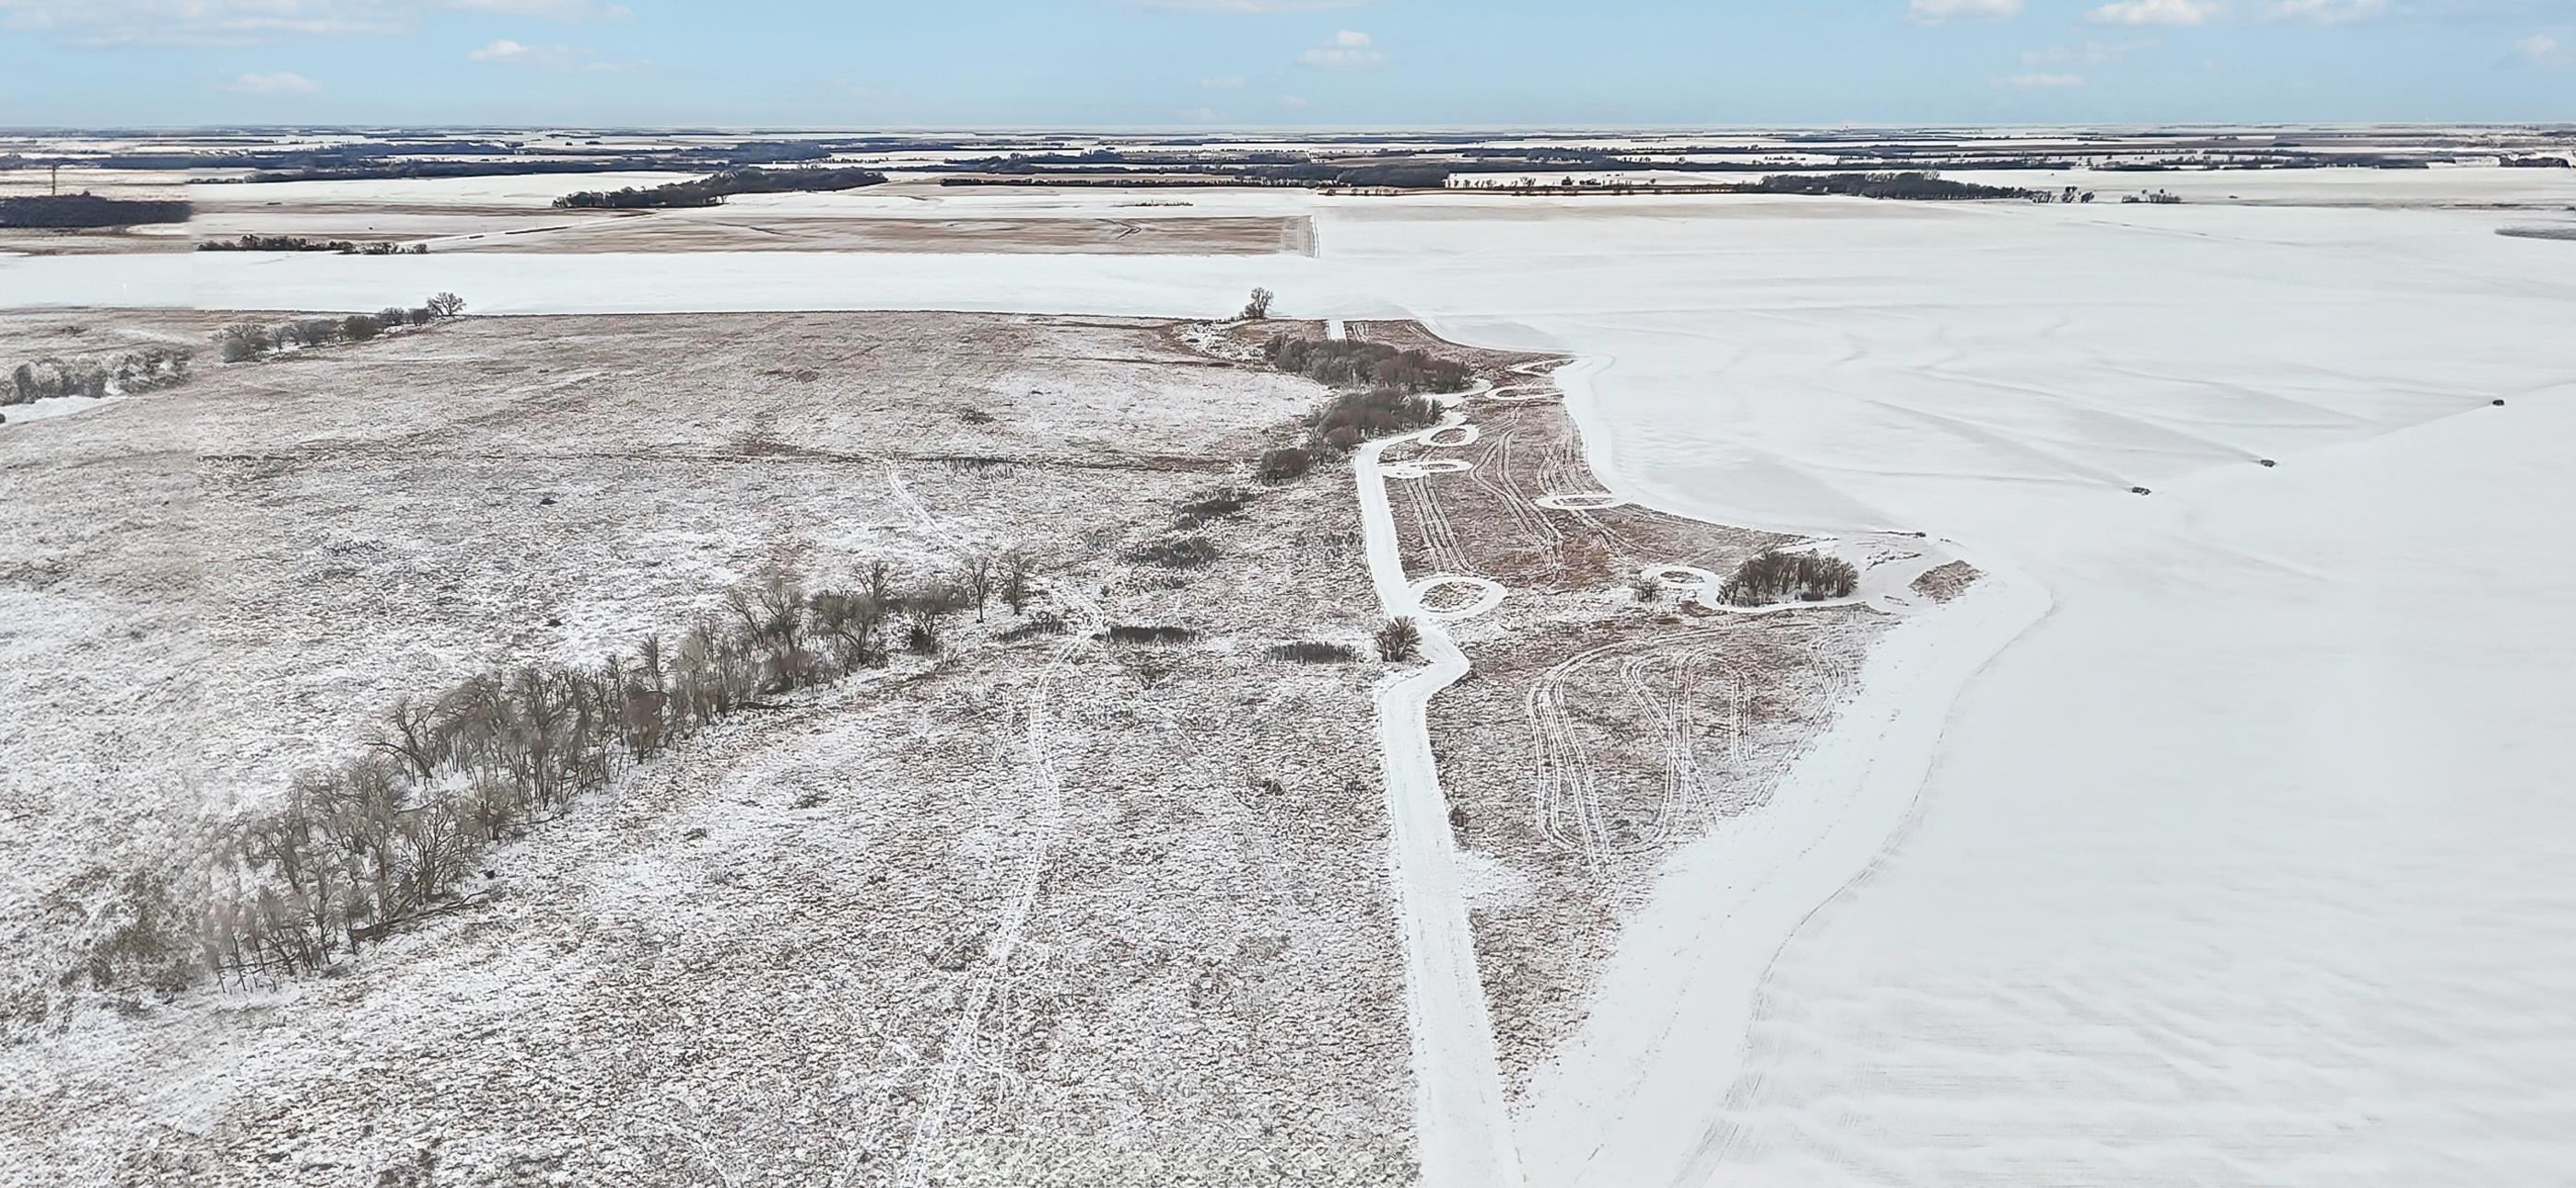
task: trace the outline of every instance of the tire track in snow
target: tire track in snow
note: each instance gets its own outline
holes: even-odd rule
[[[1049,699],[1059,678],[1069,669],[1071,659],[1085,646],[1086,634],[1077,627],[1055,648],[1033,682],[1025,707],[1027,768],[1041,792],[1042,810],[1028,817],[1038,828],[993,940],[987,942],[985,961],[966,989],[964,1005],[951,1025],[931,1079],[930,1102],[916,1126],[895,1182],[908,1188],[925,1184],[929,1154],[943,1136],[962,1068],[976,1059],[974,1051],[1011,959],[1021,941],[1063,828],[1064,786],[1053,743]],[[896,466],[888,465],[889,485],[895,499],[910,509],[925,531],[961,552],[972,552],[972,545],[943,527],[910,492]],[[1098,608],[1069,582],[1052,590],[1079,619],[1098,620]]]

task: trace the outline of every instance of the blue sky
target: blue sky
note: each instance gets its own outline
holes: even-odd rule
[[[2576,121],[2576,0],[1836,0],[1767,6],[1720,0],[958,0],[943,4],[794,0],[0,0],[0,126],[409,123],[867,127],[1070,127],[2157,122],[2164,121]]]

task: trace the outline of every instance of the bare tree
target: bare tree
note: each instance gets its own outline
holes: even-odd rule
[[[415,702],[409,695],[398,696],[385,718],[391,736],[374,740],[374,746],[400,757],[409,764],[417,780],[425,783],[430,780],[436,764],[435,704]]]
[[[1241,320],[1267,320],[1275,294],[1265,287],[1256,287],[1249,293],[1249,298],[1240,315]]]
[[[1000,589],[1001,596],[1014,615],[1021,615],[1032,593],[1033,564],[1025,553],[1015,550],[1003,556]]]
[[[986,606],[997,582],[993,558],[989,554],[977,553],[970,556],[962,566],[962,583],[975,608],[977,623],[985,621]]]
[[[444,319],[459,316],[466,307],[466,303],[462,298],[451,292],[441,292],[428,298],[424,305],[433,316]]]

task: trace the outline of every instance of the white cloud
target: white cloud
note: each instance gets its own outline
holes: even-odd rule
[[[631,15],[623,6],[603,0],[0,0],[0,26],[45,33],[78,44],[260,44],[314,37],[397,33],[417,29],[426,13],[444,10],[464,10],[566,22],[622,20]]]
[[[2560,61],[2563,56],[2563,47],[2556,37],[2546,32],[2537,32],[2517,40],[2514,44],[2514,56],[2521,61],[2533,65],[2549,65]]]
[[[1247,85],[1247,80],[1241,76],[1202,77],[1198,83],[1203,89],[1241,89]]]
[[[2093,10],[2086,18],[2096,23],[2129,26],[2198,26],[2224,14],[2224,6],[2216,0],[2116,0]]]
[[[1374,48],[1371,37],[1364,33],[1345,29],[1337,32],[1320,45],[1300,53],[1299,60],[1309,65],[1330,68],[1358,68],[1379,65],[1385,60],[1385,54]]]
[[[2114,63],[2132,55],[2157,48],[2161,43],[2155,38],[2138,38],[2114,42],[2088,41],[2079,46],[2055,46],[2044,50],[2025,52],[2020,56],[2024,65],[2034,67],[2072,63],[2099,65]]]
[[[299,74],[281,71],[267,74],[243,74],[223,86],[224,90],[249,94],[308,94],[322,90],[319,84]]]
[[[501,39],[470,51],[465,56],[474,61],[513,65],[554,73],[629,73],[646,68],[650,62],[611,60],[600,57],[595,51],[586,48],[544,45],[529,45],[508,39]]]
[[[2388,0],[2272,0],[2263,11],[2269,19],[2302,21],[2322,25],[2337,25],[2372,20],[2386,14],[2392,8]]]
[[[2024,74],[1996,80],[1997,86],[2027,89],[2060,89],[2081,87],[2086,82],[2082,76],[2069,73],[2041,73]]]
[[[1310,101],[1303,96],[1293,95],[1281,95],[1278,101],[1280,105],[1293,108],[1304,108],[1310,106]]]
[[[437,0],[437,6],[446,9],[557,21],[562,23],[621,22],[631,19],[632,11],[623,5],[599,0]]]
[[[2024,0],[1908,0],[1908,19],[1919,24],[1943,24],[1964,21],[2008,19],[2019,15],[2024,7]]]

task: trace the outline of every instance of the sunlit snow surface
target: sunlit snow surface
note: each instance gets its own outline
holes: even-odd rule
[[[2029,622],[1950,702],[1946,680],[1927,678],[1879,735],[1845,739],[1844,796],[1805,816],[1754,814],[1685,855],[1612,964],[1586,1032],[1524,1105],[1520,1135],[1534,1184],[2506,1185],[2568,1183],[2576,1144],[2576,811],[2562,757],[2576,692],[2576,540],[2563,521],[2576,470],[2576,243],[2496,237],[2497,212],[2318,208],[1929,206],[1810,200],[1538,199],[1315,200],[1320,258],[760,256],[101,257],[0,260],[0,302],[366,308],[453,288],[485,313],[877,306],[1202,315],[1232,308],[1258,282],[1293,316],[1418,314],[1453,336],[1606,358],[1577,399],[1596,461],[1621,491],[1714,520],[1779,528],[1920,530],[1957,540],[2001,580],[1897,642],[1967,671]],[[1746,871],[1800,864],[1803,907],[1738,908]]]

